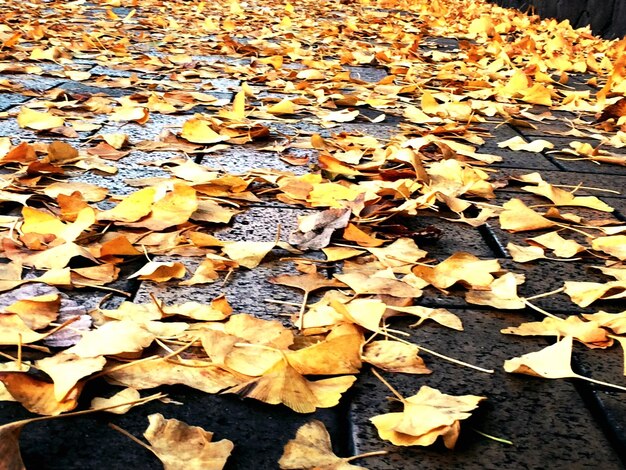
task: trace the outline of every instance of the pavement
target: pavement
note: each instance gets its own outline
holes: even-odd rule
[[[549,183],[597,197],[615,209],[607,213],[569,206],[565,212],[618,226],[626,220],[626,166],[555,152],[577,141],[597,147],[601,139],[619,136],[619,126],[596,123],[597,104],[591,97],[601,89],[611,71],[612,43],[602,42],[583,32],[559,32],[561,55],[581,58],[594,49],[598,72],[569,70],[567,85],[560,70],[544,70],[557,81],[543,83],[553,92],[552,108],[515,95],[479,93],[499,81],[506,84],[514,63],[532,76],[527,56],[513,51],[498,69],[488,44],[521,44],[525,33],[540,45],[540,25],[525,26],[522,18],[480,3],[462,2],[463,10],[443,1],[409,5],[404,2],[308,2],[292,5],[279,2],[111,2],[4,2],[0,7],[2,49],[0,53],[0,137],[9,137],[11,144],[65,142],[84,152],[100,143],[99,135],[122,133],[128,136],[123,158],[105,160],[116,172],[73,169],[45,180],[95,184],[108,189],[110,195],[124,196],[136,191],[137,178],[171,178],[167,162],[183,157],[222,174],[249,175],[263,168],[271,175],[318,173],[329,161],[319,161],[321,150],[310,145],[311,135],[320,134],[331,147],[347,136],[373,136],[380,146],[437,133],[449,143],[470,143],[478,153],[503,157],[489,164],[465,158],[470,167],[485,170],[496,190],[493,200],[464,195],[473,202],[501,205],[516,197],[534,208],[546,208],[546,199],[523,190],[514,178],[537,171]],[[327,425],[336,454],[345,457],[383,449],[389,453],[356,461],[369,469],[623,468],[626,461],[626,405],[622,391],[573,379],[548,379],[505,373],[503,361],[546,347],[554,338],[502,335],[501,329],[544,318],[534,309],[505,310],[468,303],[462,286],[441,290],[428,286],[414,304],[448,310],[463,320],[463,332],[429,322],[411,329],[414,319],[394,318],[389,323],[421,346],[494,371],[485,373],[420,352],[433,373],[429,375],[386,373],[385,378],[406,398],[425,384],[452,395],[472,394],[488,397],[463,425],[454,451],[442,445],[399,447],[379,439],[370,417],[397,409],[390,392],[365,365],[337,406],[306,414],[236,396],[207,394],[181,385],[159,386],[172,402],[153,401],[121,415],[101,413],[30,424],[20,440],[24,464],[31,469],[161,468],[156,457],[107,425],[111,422],[139,437],[148,425],[147,416],[155,412],[196,425],[236,443],[225,469],[276,469],[283,447],[301,425],[318,418]],[[496,217],[477,227],[452,221],[459,216],[442,203],[393,218],[408,231],[431,260],[442,261],[460,251],[498,261],[504,270],[526,276],[518,295],[528,297],[561,288],[565,281],[606,282],[611,279],[595,268],[608,257],[583,253],[577,261],[541,259],[527,263],[514,262],[508,246],[547,231],[512,233],[501,228]],[[292,288],[267,282],[273,275],[298,273],[288,257],[324,258],[319,249],[299,254],[275,247],[255,269],[239,269],[213,283],[190,286],[127,277],[146,261],[142,256],[126,260],[119,279],[108,287],[129,292],[134,303],[148,303],[154,295],[169,305],[191,300],[207,302],[224,293],[234,311],[288,323],[301,294]],[[256,202],[237,201],[243,211],[227,224],[203,224],[204,230],[222,240],[274,242],[277,232],[284,242],[298,226],[298,218],[326,209],[290,203],[273,189],[259,192]],[[264,124],[270,137],[238,144],[184,146],[180,138],[158,148],[145,144],[181,134],[182,126],[196,114],[214,115],[230,106],[245,81],[251,92],[247,99],[250,122]],[[625,386],[622,348],[592,349],[576,343],[572,363],[576,373]],[[623,300],[600,300],[581,308],[562,292],[533,301],[536,306],[560,317],[601,311],[623,312]],[[445,106],[422,121],[405,113],[409,106],[425,108],[424,89],[436,97],[440,105],[473,89],[475,112],[470,117]],[[16,118],[24,106],[43,111],[48,101],[51,112],[66,116],[65,134],[19,127]],[[61,290],[85,312],[100,307],[114,308],[127,298],[97,289]],[[148,121],[117,119],[84,103],[96,99],[118,99],[100,105],[118,107],[127,99],[150,109]],[[117,389],[100,378],[85,385],[78,409],[87,407],[92,396],[110,395]],[[513,138],[550,141],[555,146],[538,151],[512,150],[497,144]],[[17,403],[1,402],[0,424],[33,416]],[[153,256],[154,261],[181,261],[192,272],[203,257],[183,252]],[[253,114],[286,98],[299,105],[294,115]],[[454,146],[422,145],[426,168]],[[482,59],[490,85],[467,84]],[[20,215],[20,203],[0,202],[4,216]],[[342,262],[320,265],[329,277],[342,270]],[[626,150],[604,144],[602,148],[623,159]],[[164,104],[177,93],[176,110],[164,112]],[[149,103],[151,93],[162,98],[163,108]],[[110,200],[99,204],[102,210],[113,206]],[[586,237],[566,232],[583,244]],[[327,117],[338,110],[342,118]]]

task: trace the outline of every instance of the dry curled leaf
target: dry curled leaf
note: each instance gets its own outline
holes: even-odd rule
[[[181,421],[174,419],[165,419],[160,413],[148,415],[150,425],[143,434],[150,444],[149,448],[162,462],[165,470],[181,470],[185,469],[198,470],[221,470],[224,466],[234,447],[233,443],[226,439],[212,443],[213,434],[197,426],[191,426]]]
[[[334,454],[332,447],[330,436],[323,423],[317,419],[303,425],[297,430],[295,438],[289,441],[285,446],[284,451],[278,463],[281,470],[348,470],[365,469],[365,467],[356,466],[348,463],[352,458],[341,458]]]

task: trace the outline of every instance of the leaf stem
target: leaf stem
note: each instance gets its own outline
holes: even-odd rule
[[[595,379],[588,377],[575,374],[574,378],[578,378],[585,381],[604,386],[617,389],[626,392],[626,387],[606,382]]]
[[[483,432],[475,428],[471,428],[473,431],[482,436],[495,441],[509,445],[515,445],[512,441],[502,438],[497,437]]]
[[[527,299],[523,299],[524,303],[529,307],[542,314],[548,317],[559,320],[563,320],[561,318],[529,302]]]
[[[452,363],[470,368],[482,372],[491,374],[495,373],[493,369],[487,369],[453,358],[424,347],[418,344],[410,342],[396,336],[389,334],[386,335],[392,338],[409,345],[416,346],[421,350],[432,355],[448,361]]]
[[[304,291],[303,299],[302,302],[299,313],[299,319],[298,326],[299,330],[303,330],[304,328],[304,315],[308,301],[309,291]]]
[[[130,439],[137,444],[154,454],[155,453],[153,449],[147,444],[142,441],[127,431],[113,423],[109,423],[108,426],[112,429],[120,433]]]
[[[405,405],[406,401],[404,397],[385,379],[382,376],[375,368],[372,368],[371,371],[396,397],[397,398]]]
[[[344,459],[344,462],[349,462],[357,459],[369,457],[388,454],[388,451],[371,451],[373,452],[368,452],[349,457]]]
[[[551,291],[539,294],[529,297],[525,298],[526,301],[534,300],[552,295],[554,295],[563,292],[565,288],[563,287]]]

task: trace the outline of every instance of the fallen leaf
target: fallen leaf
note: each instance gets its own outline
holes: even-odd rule
[[[334,232],[339,229],[345,228],[348,223],[351,214],[348,209],[330,209],[306,216],[302,216],[298,218],[298,230],[292,233],[289,238],[289,243],[296,245],[299,249],[306,250],[310,249],[312,250],[324,248],[328,245]]]
[[[518,335],[523,336],[555,336],[557,337],[570,336],[591,348],[606,348],[611,346],[613,342],[608,336],[606,330],[602,329],[600,324],[592,320],[586,322],[575,316],[570,316],[563,319],[551,317],[544,318],[542,322],[530,322],[524,323],[516,327],[511,327],[501,330],[501,333]]]
[[[564,291],[576,305],[585,308],[597,300],[601,299],[610,300],[626,298],[626,281],[610,281],[606,283],[585,282],[573,281],[565,281],[564,286]]]
[[[234,393],[244,397],[253,398],[269,404],[283,404],[299,413],[308,413],[313,412],[318,408],[329,408],[338,404],[340,397],[356,380],[356,376],[343,376],[313,381],[309,381],[300,374],[290,365],[286,359],[281,359],[270,369],[260,377],[251,380],[226,391],[226,393]]]
[[[71,388],[62,399],[57,400],[55,396],[55,388],[54,384],[37,379],[23,372],[0,372],[0,378],[11,395],[25,407],[29,411],[36,414],[54,416],[74,409],[78,404],[77,400],[82,390],[84,384],[80,383]]]
[[[383,340],[379,341],[373,341],[367,344],[363,352],[363,360],[379,368],[388,372],[393,372],[415,374],[429,374],[433,371],[427,368],[422,358],[418,356],[419,352],[419,347],[401,342],[390,340]]]
[[[156,337],[147,331],[145,327],[132,321],[126,320],[120,321],[112,321],[105,323],[97,329],[84,333],[81,340],[75,345],[65,351],[66,354],[73,354],[82,358],[96,358],[99,356],[141,352],[145,348],[149,346]]]
[[[532,141],[527,143],[521,136],[516,136],[505,141],[497,143],[499,148],[508,148],[512,150],[517,151],[523,150],[523,151],[539,153],[546,149],[554,149],[554,144],[548,141],[540,139]]]
[[[73,354],[63,353],[41,359],[36,362],[36,366],[50,376],[54,384],[54,396],[57,401],[63,401],[81,379],[101,370],[105,366],[106,362],[105,358],[101,356],[87,358],[83,358]]]
[[[572,336],[567,336],[558,342],[539,351],[526,354],[516,358],[506,360],[504,364],[505,371],[511,373],[517,373],[552,379],[580,377],[571,370]]]
[[[126,388],[108,398],[95,397],[91,400],[90,409],[95,409],[110,408],[107,411],[114,414],[126,414],[134,405],[130,403],[139,401],[141,397],[139,392],[135,389],[131,388]],[[114,409],[109,407],[115,406]],[[123,405],[121,406],[116,406],[117,405]]]
[[[160,413],[148,415],[150,425],[143,434],[151,445],[147,447],[162,461],[165,470],[189,469],[194,470],[221,470],[224,466],[234,447],[233,443],[226,439],[212,443],[213,434],[197,426],[190,426],[183,422],[175,419],[165,419]]]
[[[303,425],[297,430],[295,438],[290,440],[285,446],[284,451],[278,463],[281,470],[306,470],[310,469],[331,470],[351,470],[361,469],[365,470],[365,467],[356,466],[348,463],[352,458],[343,458],[336,456],[333,452],[329,433],[323,423],[317,419]]]
[[[428,386],[422,386],[417,394],[403,400],[404,410],[400,412],[384,414],[370,418],[382,439],[389,440],[392,444],[400,446],[409,446],[414,445],[427,446],[433,444],[440,435],[446,447],[450,449],[454,448],[460,431],[460,420],[469,418],[471,413],[485,397],[468,395],[460,396],[453,396],[444,394]]]
[[[224,242],[224,246],[222,248],[223,253],[231,259],[241,265],[249,269],[252,269],[256,267],[261,263],[263,259],[275,246],[275,242],[262,242],[240,241],[235,241],[231,242]]]
[[[24,106],[23,105],[17,117],[17,123],[22,128],[29,128],[35,130],[47,130],[63,126],[64,124],[64,120],[61,116],[56,116],[50,113],[44,113],[33,110]]]
[[[533,230],[539,230],[552,227],[556,224],[528,207],[520,199],[512,199],[503,205],[504,211],[500,213],[499,219],[502,229],[514,232]]]
[[[626,333],[626,311],[618,313],[610,313],[602,311],[593,314],[582,314],[583,318],[600,326],[608,329],[619,335]]]

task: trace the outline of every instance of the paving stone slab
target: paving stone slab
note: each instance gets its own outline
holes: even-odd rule
[[[376,83],[384,78],[389,74],[385,68],[370,67],[350,66],[344,66],[350,73],[351,77],[371,83]]]
[[[405,397],[415,394],[423,384],[453,395],[473,394],[488,397],[470,419],[461,422],[461,437],[454,452],[441,446],[401,448],[381,442],[369,418],[375,415],[399,410],[400,405],[387,399],[392,393],[371,374],[364,374],[356,384],[351,407],[351,419],[356,453],[388,449],[389,455],[368,458],[365,465],[372,470],[414,468],[438,470],[446,468],[483,469],[521,468],[541,469],[549,462],[550,468],[596,468],[619,469],[623,468],[615,450],[606,445],[606,439],[570,380],[550,380],[505,373],[502,368],[504,360],[543,348],[548,344],[542,338],[522,338],[499,334],[499,329],[528,320],[519,314],[488,311],[464,310],[455,312],[464,320],[465,332],[458,332],[428,323],[413,331],[413,341],[426,347],[480,366],[495,369],[495,374],[487,374],[446,362],[425,353],[421,354],[434,374],[425,376],[415,376],[399,374],[382,374]],[[480,436],[473,429],[514,442],[511,446]],[[398,323],[392,323],[393,327],[403,329]]]
[[[542,230],[525,231],[513,233],[501,228],[499,223],[494,222],[490,226],[500,245],[504,248],[510,242],[517,244],[525,245],[525,239],[530,238],[559,229],[557,226]],[[511,193],[500,191],[496,192],[496,199],[493,203],[501,206],[512,199],[519,199],[529,207],[539,206],[537,211],[541,213],[545,212],[552,202],[548,199],[525,192],[519,193]],[[620,221],[613,213],[605,212],[579,207],[571,207],[567,206],[558,208],[561,213],[566,214],[573,214],[581,217],[586,220],[605,220],[612,221],[619,225]],[[571,230],[566,230],[561,235],[567,239],[573,239],[585,246],[590,245],[582,233]],[[590,233],[594,233],[593,229],[585,229]]]
[[[424,229],[430,226],[440,229],[442,233],[441,237],[437,240],[418,242],[420,247],[428,252],[430,256],[434,256],[440,259],[444,259],[461,250],[466,251],[478,257],[496,257],[497,255],[483,236],[481,230],[472,227],[465,224],[452,222],[433,216],[419,216],[392,219],[391,222],[406,225],[409,229],[414,230]]]
[[[88,71],[94,76],[115,77],[127,78],[132,76],[133,72],[124,69],[113,67],[101,65],[96,65]]]
[[[143,125],[131,122],[109,122],[100,129],[99,133],[123,133],[127,135],[131,143],[136,143],[145,140],[157,140],[161,132],[166,129],[172,132],[179,132],[182,126],[190,117],[186,115],[175,114],[165,115],[151,112],[149,121]]]
[[[595,173],[581,173],[570,171],[541,170],[539,172],[543,179],[547,182],[554,185],[567,185],[561,189],[569,191],[580,185],[584,187],[576,190],[576,195],[589,195],[602,198],[617,199],[626,198],[626,175],[614,174],[610,175]],[[500,168],[497,174],[491,178],[495,180],[504,180],[511,177],[518,177],[532,172],[533,170],[508,168]],[[528,193],[520,188],[526,184],[512,181],[506,187],[497,191],[500,193]],[[611,192],[601,190],[603,189],[620,192],[622,194],[615,194]],[[598,190],[585,189],[585,187],[598,188]]]
[[[538,170],[556,170],[559,168],[541,153],[514,151],[507,148],[499,148],[497,144],[511,138],[520,136],[519,132],[507,125],[495,125],[488,123],[484,123],[477,127],[486,129],[490,134],[485,143],[477,149],[479,153],[491,154],[501,156],[503,160],[489,165],[490,167],[497,168],[508,168]]]
[[[108,97],[119,98],[125,96],[129,96],[137,92],[137,89],[131,88],[123,88],[99,86],[90,85],[86,83],[73,81],[65,81],[57,85],[57,87],[67,91],[73,95],[84,95],[91,96],[100,94]]]
[[[151,469],[162,468],[162,464],[150,453],[126,437],[110,428],[107,423],[113,423],[140,438],[148,426],[148,414],[161,413],[166,418],[174,418],[216,433],[213,440],[230,439],[236,444],[224,470],[266,469],[278,468],[277,463],[288,440],[294,439],[297,428],[313,419],[322,420],[326,425],[339,453],[348,457],[349,452],[345,443],[346,427],[343,406],[318,411],[314,414],[297,414],[285,407],[268,405],[251,400],[242,400],[235,396],[225,395],[210,395],[180,386],[161,387],[169,398],[183,404],[179,405],[153,402],[134,409],[122,416],[103,413],[28,425],[21,435],[20,444],[22,457],[27,468],[46,470],[97,470],[105,467],[114,470],[121,470],[130,468]],[[114,388],[99,380],[86,388],[82,399],[86,407],[93,396],[109,396],[120,389]],[[31,416],[19,405],[3,404],[0,424]],[[149,395],[148,390],[141,395]]]
[[[601,199],[612,207],[616,209],[615,216],[621,220],[626,222],[626,197],[601,197]],[[620,189],[626,189],[626,186],[621,186]],[[626,192],[623,193],[626,195]]]
[[[203,166],[235,174],[244,174],[254,170],[260,170],[265,169],[290,172],[299,175],[305,174],[310,172],[312,165],[317,164],[317,151],[313,150],[308,150],[292,149],[286,152],[286,156],[308,157],[308,165],[292,165],[281,159],[281,155],[277,152],[256,150],[254,146],[247,145],[243,146],[233,145],[224,150],[204,155],[201,162]],[[261,149],[264,145],[255,145]]]
[[[599,264],[594,262],[578,263],[557,262],[546,260],[542,260],[525,263],[517,263],[505,258],[497,258],[503,270],[508,271],[525,276],[525,282],[518,287],[518,295],[525,298],[529,298],[539,294],[553,291],[562,288],[565,281],[578,281],[604,283],[612,279],[592,267]],[[565,293],[559,293],[550,296],[531,300],[534,305],[551,312],[560,312],[568,314],[591,313],[601,310],[609,312],[618,312],[624,310],[622,303],[618,300],[600,300],[585,308],[580,307],[573,303]],[[453,286],[444,293],[432,287],[426,287],[421,297],[415,300],[416,304],[431,307],[456,308],[483,308],[470,305],[465,299],[467,289],[459,286]]]
[[[36,92],[41,92],[53,88],[67,80],[65,79],[48,77],[46,76],[41,76],[25,74],[0,74],[0,79],[9,79],[12,83],[23,86],[26,89]]]
[[[557,170],[559,167],[552,161],[544,155],[540,153],[517,151],[486,144],[477,149],[479,153],[491,154],[501,156],[503,160],[489,165],[493,168],[506,168],[525,169],[537,171],[550,170]]]
[[[0,93],[0,111],[5,111],[18,104],[24,103],[30,99],[29,97],[16,93]]]

